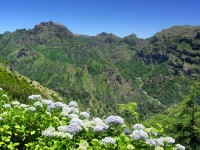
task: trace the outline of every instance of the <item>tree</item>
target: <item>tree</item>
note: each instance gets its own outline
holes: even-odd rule
[[[191,86],[189,93],[189,95],[184,98],[184,106],[182,111],[179,116],[180,120],[176,125],[176,128],[179,133],[177,139],[177,140],[186,143],[184,144],[188,146],[188,149],[197,150],[200,145],[200,139],[199,141],[200,135],[200,125],[199,125],[197,120],[198,120],[200,116],[199,109],[200,106],[196,103],[199,101],[200,95],[200,82],[195,82],[193,86]]]

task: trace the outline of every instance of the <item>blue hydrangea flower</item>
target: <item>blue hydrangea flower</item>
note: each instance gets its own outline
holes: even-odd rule
[[[72,101],[68,104],[71,108],[72,107],[78,108],[78,105],[76,101]]]
[[[106,145],[107,144],[115,144],[116,140],[114,138],[110,137],[106,137],[100,141],[102,141],[102,144]]]
[[[82,129],[78,124],[74,123],[70,123],[67,127],[67,132],[73,135],[74,135],[79,132],[83,130]]]
[[[30,111],[36,111],[36,108],[34,107],[28,107],[27,109]]]
[[[125,136],[126,135],[130,135],[132,131],[128,128],[125,128],[124,131]]]
[[[132,134],[129,136],[135,140],[146,139],[148,138],[148,134],[142,130],[134,130]]]
[[[64,106],[65,105],[61,102],[55,102],[54,105],[56,108],[63,108]]]
[[[136,124],[132,127],[136,130],[144,130],[146,128],[141,124]]]
[[[125,122],[124,121],[120,116],[110,116],[106,118],[105,123],[109,125],[113,124],[114,125],[121,125]]]
[[[50,110],[55,108],[54,103],[51,103],[51,104],[47,106],[47,110],[50,111],[52,111]]]

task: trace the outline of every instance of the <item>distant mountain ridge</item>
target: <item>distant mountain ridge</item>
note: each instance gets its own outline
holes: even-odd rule
[[[11,63],[17,71],[26,76],[41,83],[43,85],[53,89],[60,93],[67,100],[75,99],[81,101],[84,108],[96,108],[93,113],[96,115],[112,114],[113,112],[120,113],[118,110],[118,104],[128,104],[135,101],[138,105],[138,110],[144,119],[149,115],[160,111],[175,103],[179,103],[182,99],[183,95],[187,94],[188,86],[195,80],[199,80],[200,42],[199,36],[200,30],[200,26],[191,27],[193,26],[174,27],[162,31],[147,39],[140,39],[134,34],[128,36],[123,38],[118,37],[113,34],[103,32],[95,36],[75,35],[64,26],[53,22],[44,22],[37,25],[32,29],[28,30],[17,30],[12,33],[5,33],[0,35],[0,55]]]

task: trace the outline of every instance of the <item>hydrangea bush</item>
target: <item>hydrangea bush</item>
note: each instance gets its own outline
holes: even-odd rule
[[[159,137],[155,129],[147,128],[141,124],[136,124],[129,128],[124,124],[124,119],[117,115],[109,116],[103,119],[91,116],[88,112],[80,112],[78,105],[74,100],[67,105],[61,102],[54,102],[50,100],[43,99],[40,95],[30,95],[26,104],[22,104],[17,101],[11,101],[0,87],[0,149],[42,149],[46,150],[53,149],[60,149],[97,150],[127,150],[139,149],[152,150],[183,150],[186,148],[179,144],[175,144],[175,140],[171,137]]]

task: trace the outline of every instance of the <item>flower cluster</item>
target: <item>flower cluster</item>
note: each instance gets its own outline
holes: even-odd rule
[[[43,99],[41,95],[31,95],[27,98],[30,100],[39,100]]]
[[[120,116],[111,116],[107,117],[105,121],[107,123],[105,124],[112,125],[110,124],[117,125],[121,125],[125,122],[124,121]]]
[[[157,133],[156,133],[154,128],[145,128],[145,126],[141,124],[136,124],[129,128],[124,124],[124,120],[119,116],[115,115],[109,116],[105,119],[90,116],[88,112],[81,111],[80,113],[78,104],[74,101],[70,102],[68,105],[61,102],[53,102],[52,100],[44,99],[39,95],[32,95],[28,98],[35,101],[28,101],[28,104],[21,104],[17,100],[9,103],[5,98],[3,103],[0,101],[1,106],[3,110],[0,116],[0,125],[5,129],[5,134],[10,134],[10,132],[6,130],[13,126],[7,126],[3,123],[11,121],[7,117],[15,113],[20,113],[15,116],[17,116],[17,123],[14,122],[13,124],[14,129],[11,129],[12,132],[16,131],[20,134],[18,131],[25,130],[23,124],[25,119],[31,119],[27,121],[32,123],[26,123],[28,131],[24,131],[35,140],[33,141],[38,144],[42,149],[42,146],[50,147],[59,146],[55,149],[63,149],[69,146],[72,150],[76,144],[77,149],[143,149],[147,149],[164,150],[164,148],[169,148],[175,150],[185,150],[185,147],[179,144],[174,145],[175,141],[172,137],[157,137]],[[34,123],[35,119],[38,119],[40,123],[34,128]],[[24,134],[17,137],[20,138],[24,136]],[[22,120],[18,120],[21,116]],[[3,94],[0,93],[1,98]],[[125,142],[120,141],[123,139]],[[28,137],[27,139],[32,139]],[[35,139],[40,140],[36,141]],[[90,146],[93,145],[94,147]]]
[[[114,138],[110,137],[106,137],[100,141],[102,141],[102,144],[106,145],[107,144],[115,144],[116,142],[116,140]]]

